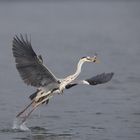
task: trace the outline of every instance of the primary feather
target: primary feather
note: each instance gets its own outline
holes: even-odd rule
[[[95,76],[91,78],[84,80],[86,81],[91,85],[93,85],[102,84],[107,82],[111,80],[114,74],[113,72],[109,73],[103,73]]]
[[[22,35],[19,36],[21,37],[15,36],[13,39],[13,49],[12,47],[13,53],[14,58],[15,56],[16,67],[20,75],[24,82],[28,85],[35,86],[35,87],[46,86],[51,83],[57,83],[57,79],[55,77],[50,71],[50,70],[43,65],[43,60],[41,61],[40,57],[38,57],[32,48],[31,42],[28,39],[26,34],[25,38],[24,39]]]
[[[66,85],[66,89],[68,89],[79,84],[84,84],[93,85],[102,84],[107,82],[111,80],[114,74],[113,72],[109,73],[103,73],[87,79],[86,80],[82,80],[74,83],[69,83],[71,84]]]

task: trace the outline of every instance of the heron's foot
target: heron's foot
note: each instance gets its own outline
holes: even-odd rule
[[[16,126],[19,125],[17,126],[21,126],[25,121],[28,117],[28,115],[27,114],[23,114],[17,117],[16,118]],[[15,128],[16,128],[16,127],[15,126]]]

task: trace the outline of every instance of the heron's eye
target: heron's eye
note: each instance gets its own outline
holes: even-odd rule
[[[88,57],[83,56],[85,57],[80,58],[83,59]]]

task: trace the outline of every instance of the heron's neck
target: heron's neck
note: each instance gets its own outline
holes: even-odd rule
[[[78,77],[79,73],[80,74],[82,66],[85,61],[80,60],[77,65],[77,69],[75,73],[74,72],[73,77],[76,77],[74,78]]]
[[[64,91],[62,90],[65,89],[65,86],[74,80],[76,79],[74,78],[77,78],[81,71],[81,68],[84,62],[83,60],[80,60],[77,65],[77,69],[75,73],[74,74],[67,77],[62,80],[59,88],[60,92]]]

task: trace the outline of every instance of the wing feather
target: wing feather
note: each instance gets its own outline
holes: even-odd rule
[[[64,88],[68,89],[79,84],[83,84],[94,85],[103,84],[110,81],[112,78],[114,74],[113,72],[109,73],[103,73],[90,78],[85,80],[78,81],[74,83],[71,83],[65,86],[67,87]]]
[[[84,80],[86,81],[91,85],[93,85],[102,84],[107,82],[111,80],[114,74],[113,72],[109,73],[103,73],[95,76],[91,78]]]
[[[13,49],[12,47],[13,54],[14,58],[15,56],[16,67],[20,75],[24,82],[28,85],[35,86],[35,87],[46,86],[51,83],[57,83],[57,78],[51,73],[49,69],[44,66],[42,62],[43,62],[36,54],[33,49],[30,41],[28,39],[26,34],[25,38],[24,39],[22,35],[19,36],[21,37],[15,36],[13,39]]]

